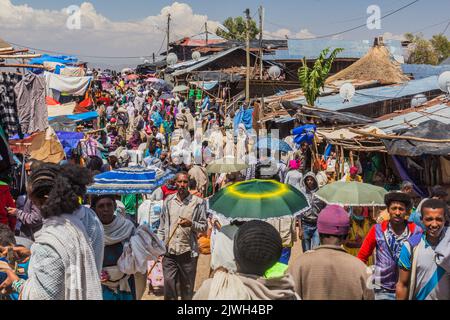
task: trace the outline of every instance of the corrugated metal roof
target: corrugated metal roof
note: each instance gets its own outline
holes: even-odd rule
[[[324,109],[338,111],[366,105],[372,103],[405,97],[439,89],[438,85],[437,76],[433,76],[419,80],[412,80],[404,84],[398,85],[380,87],[360,90],[357,90],[355,95],[350,102],[344,103],[339,94],[319,98],[316,102],[316,106]],[[305,104],[305,99],[304,98],[292,102],[303,104]]]
[[[322,50],[328,47],[332,50],[336,48],[344,48],[344,51],[337,55],[338,58],[354,58],[358,59],[366,55],[374,42],[367,40],[354,41],[350,40],[333,40],[312,39],[308,40],[288,40],[288,50],[277,50],[275,55],[266,55],[265,60],[299,60],[305,57],[308,59],[316,59]],[[384,40],[385,45],[389,50],[392,55],[403,56],[403,49],[400,41],[394,40]]]
[[[178,76],[191,72],[200,68],[212,62],[229,54],[237,50],[243,50],[243,48],[241,47],[235,47],[225,51],[215,54],[211,56],[207,57],[207,59],[200,61],[197,63],[187,68],[181,70],[175,71],[175,72],[171,74],[174,76]]]
[[[450,64],[448,65],[435,66],[431,65],[421,64],[404,64],[400,67],[402,67],[402,71],[406,74],[412,74],[415,79],[421,79],[432,76],[438,76],[445,71],[450,71]]]
[[[387,134],[390,134],[397,130],[411,128],[411,125],[415,127],[424,122],[430,120],[434,120],[439,121],[446,124],[450,124],[450,106],[443,104],[439,104],[437,105],[422,109],[420,111],[404,114],[394,117],[390,119],[381,121],[374,124],[373,125],[382,130]]]

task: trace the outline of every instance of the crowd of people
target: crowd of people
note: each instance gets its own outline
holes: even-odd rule
[[[322,169],[316,168],[307,142],[296,148],[291,140],[294,151],[279,155],[255,152],[256,134],[243,123],[234,124],[234,113],[225,115],[214,99],[205,104],[196,102],[194,97],[170,95],[141,80],[126,80],[127,76],[113,75],[110,80],[112,88],[104,91],[101,85],[94,85],[95,107],[99,115],[96,131],[87,135],[80,152],[74,152],[60,164],[50,164],[31,159],[26,163],[27,193],[14,200],[6,178],[0,181],[0,287],[2,299],[140,300],[149,286],[156,294],[159,288],[166,300],[223,300],[230,299],[253,300],[372,300],[450,300],[450,240],[447,193],[441,186],[433,188],[431,197],[418,202],[411,183],[405,182],[400,189],[386,194],[384,211],[366,207],[346,207],[327,205],[315,196],[320,188],[337,180],[335,169],[336,155],[332,155]],[[255,178],[278,180],[300,190],[308,200],[310,207],[299,216],[267,221],[235,221],[231,224],[207,211],[207,200],[217,191],[239,182]],[[86,196],[86,189],[96,174],[138,164],[176,175],[149,195],[114,195]],[[213,161],[227,157],[246,161],[250,168],[234,173],[210,174],[205,167]],[[211,253],[211,271],[208,279],[195,291],[198,259],[201,253]],[[344,182],[363,182],[361,166],[351,166],[342,178]],[[294,243],[301,239],[302,254],[291,260]]]

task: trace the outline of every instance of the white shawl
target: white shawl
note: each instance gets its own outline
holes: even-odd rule
[[[135,228],[132,222],[121,215],[116,215],[112,223],[108,225],[104,225],[104,234],[105,246],[113,245],[127,240],[131,237],[135,230]]]
[[[41,230],[35,234],[35,245],[41,245],[51,247],[59,256],[62,261],[64,268],[64,300],[102,300],[102,290],[92,247],[89,243],[85,228],[80,220],[77,216],[69,214],[64,214],[44,220],[43,226]],[[31,296],[37,296],[33,286],[29,285],[23,287],[22,296],[25,299]]]

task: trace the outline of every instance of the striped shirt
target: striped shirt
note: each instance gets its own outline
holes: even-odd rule
[[[418,245],[415,253],[417,261],[416,281],[414,295],[414,300],[450,300],[450,273],[444,270],[442,267],[438,266],[435,259],[436,255],[435,251],[436,247],[430,245],[426,239],[426,235],[423,234]],[[412,271],[412,249],[410,243],[406,242],[402,248],[398,264],[400,268],[408,271]]]

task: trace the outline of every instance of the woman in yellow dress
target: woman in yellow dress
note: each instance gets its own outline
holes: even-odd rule
[[[351,227],[348,238],[344,246],[345,250],[350,254],[357,257],[360,249],[365,238],[369,232],[373,224],[369,217],[367,208],[359,207],[354,207],[349,209],[351,217]],[[372,256],[369,260],[368,265],[373,265],[373,259]]]

